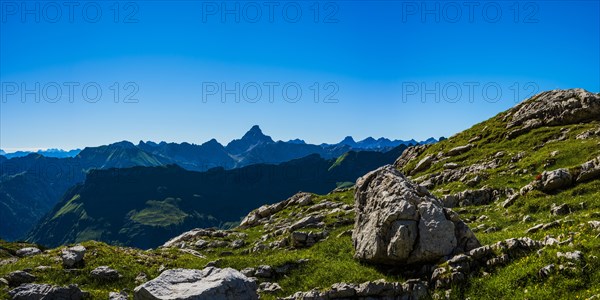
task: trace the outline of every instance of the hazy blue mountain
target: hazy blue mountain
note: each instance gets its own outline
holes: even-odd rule
[[[185,143],[178,144],[162,142],[158,144],[151,142],[146,142],[141,141],[137,146],[142,150],[155,156],[168,163],[177,164],[186,169],[191,170],[203,171],[216,167],[222,167],[229,169],[236,167],[236,160],[229,155],[224,146],[219,143],[214,139],[211,140],[201,145]]]
[[[28,151],[19,151],[11,153],[7,153],[1,150],[0,151],[0,155],[4,155],[7,158],[23,157],[33,153],[42,155],[47,157],[64,158],[73,157],[77,155],[82,150],[76,149],[67,151],[60,149],[48,149],[46,150],[39,150],[34,152]]]
[[[215,168],[205,172],[189,171],[174,165],[158,167],[138,167],[122,169],[92,170],[84,182],[70,189],[56,206],[34,229],[29,236],[28,240],[51,246],[91,239],[117,244],[146,248],[158,246],[169,238],[192,228],[218,226],[226,222],[236,222],[250,211],[260,205],[280,201],[300,191],[327,193],[343,182],[352,182],[365,173],[384,164],[392,163],[406,147],[401,146],[388,152],[349,152],[339,159],[325,159],[315,154],[280,164],[258,164],[230,170]]]

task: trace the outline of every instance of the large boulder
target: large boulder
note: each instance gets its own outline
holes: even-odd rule
[[[75,285],[70,285],[66,287],[58,286],[54,286],[46,284],[35,284],[29,283],[27,284],[23,284],[9,292],[11,299],[16,300],[48,299],[54,299],[77,300],[87,298],[89,294],[86,292],[82,291]]]
[[[213,267],[208,267],[202,270],[188,269],[174,269],[165,271],[156,278],[141,285],[135,288],[134,293],[134,299],[138,300],[175,299],[186,300],[184,299],[205,300],[227,300],[231,299],[242,300],[253,300],[258,299],[256,283],[238,271],[230,268],[221,269]]]
[[[388,165],[371,172],[357,180],[355,194],[355,208],[356,212],[354,229],[352,237],[355,250],[355,258],[363,261],[381,264],[407,264],[429,262],[434,262],[443,257],[465,252],[480,246],[479,242],[467,225],[461,221],[457,214],[444,207],[442,203],[424,188],[413,183],[392,166]]]

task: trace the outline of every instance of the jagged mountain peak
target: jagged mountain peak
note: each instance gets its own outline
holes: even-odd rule
[[[270,136],[265,135],[262,131],[258,125],[254,125],[246,132],[242,138],[242,140],[262,141],[269,142],[273,142],[273,141]]]

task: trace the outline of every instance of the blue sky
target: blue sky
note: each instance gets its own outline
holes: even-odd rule
[[[202,143],[213,137],[224,144],[240,136],[255,123],[275,139],[301,138],[311,143],[336,142],[348,134],[360,139],[370,136],[403,139],[449,136],[507,109],[531,94],[550,89],[579,87],[600,93],[600,1],[469,2],[474,4],[470,7],[463,2],[421,1],[270,1],[203,1],[78,2],[70,8],[58,2],[0,0],[0,76],[2,101],[0,105],[0,148],[7,150],[49,148],[72,148],[100,145],[122,140],[145,140]]]

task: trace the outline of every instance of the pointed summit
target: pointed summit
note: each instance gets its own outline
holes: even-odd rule
[[[273,140],[268,136],[264,135],[262,131],[258,125],[255,125],[251,127],[251,129],[247,132],[246,132],[242,138],[242,140],[260,141],[265,142],[273,142]]]
[[[245,152],[251,149],[260,144],[274,143],[271,137],[264,134],[258,125],[254,125],[248,132],[246,132],[242,138],[231,141],[226,147],[227,151],[235,155]]]
[[[355,141],[351,136],[348,136],[344,138],[339,144],[343,145],[347,145],[352,147],[356,146],[356,142]]]

